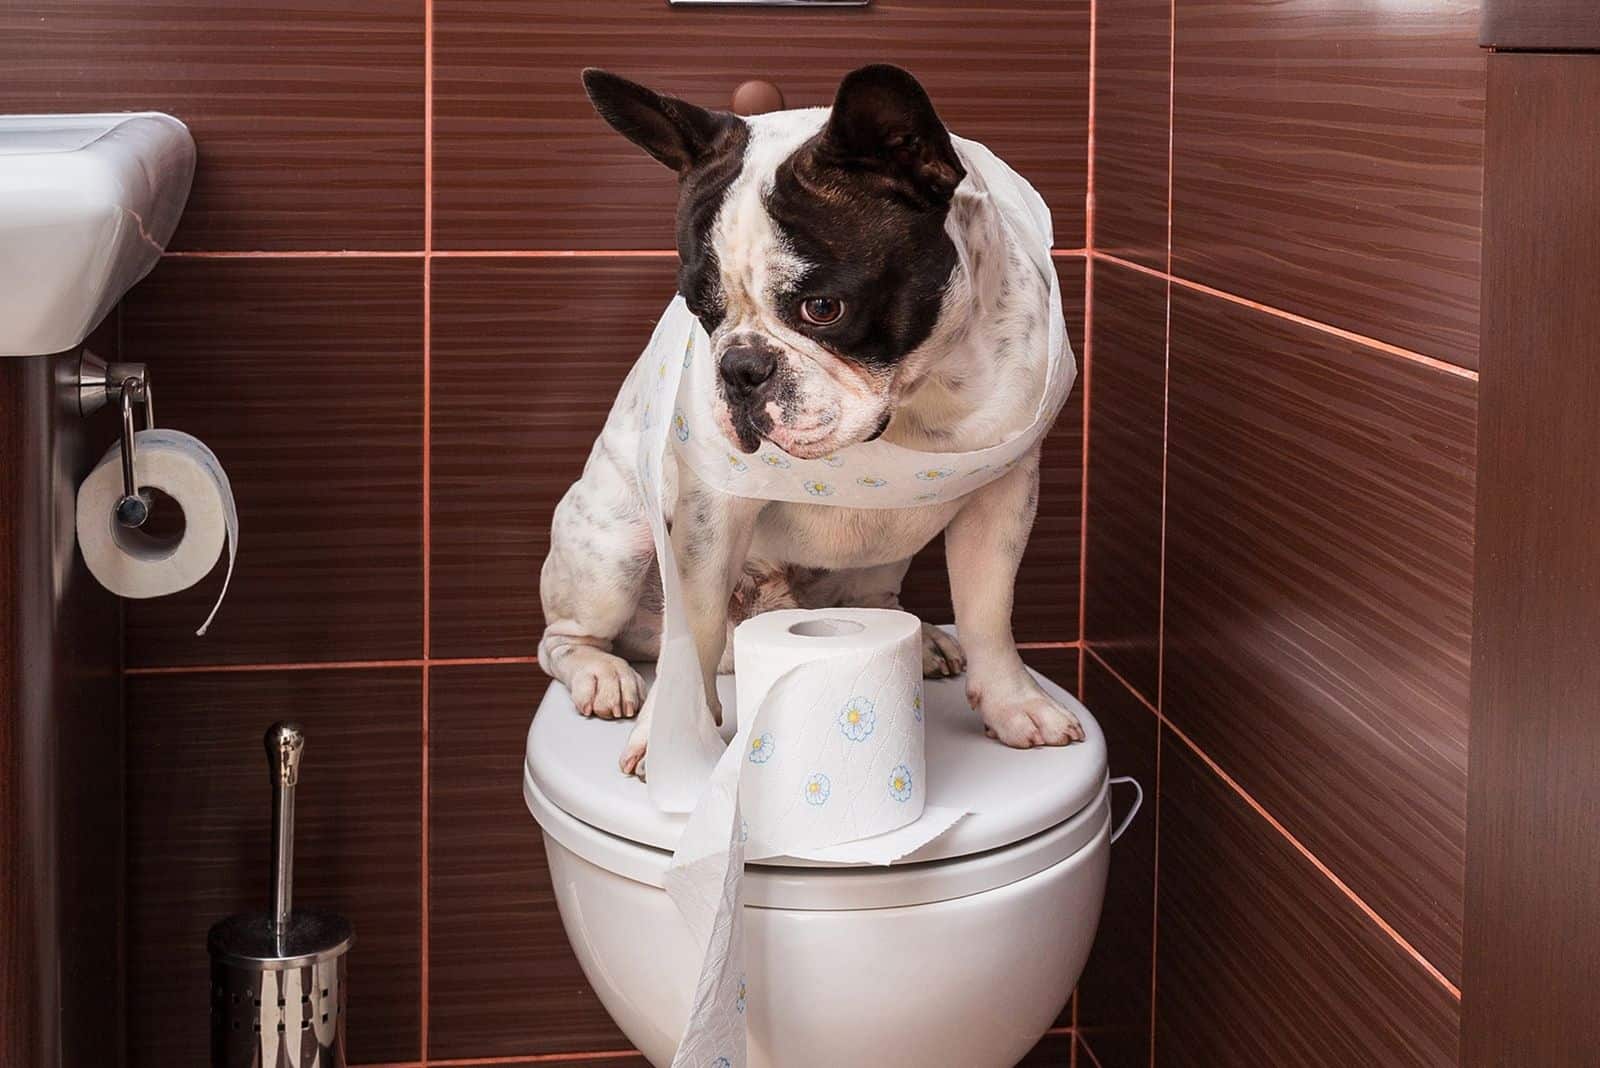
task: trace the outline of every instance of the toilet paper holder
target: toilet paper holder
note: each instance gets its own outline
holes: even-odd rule
[[[153,395],[149,372],[145,364],[132,362],[106,362],[86,349],[80,354],[77,386],[79,415],[88,416],[116,398],[120,404],[121,418],[120,440],[123,492],[114,509],[115,519],[122,527],[139,528],[149,519],[152,500],[138,490],[135,477],[135,434],[133,408],[135,403],[143,405],[145,429],[154,428]]]

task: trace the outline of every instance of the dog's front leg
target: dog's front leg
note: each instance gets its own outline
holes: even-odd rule
[[[1047,696],[1025,668],[1016,647],[1011,626],[1015,579],[1038,506],[1038,456],[1037,449],[1010,472],[974,492],[946,529],[946,547],[951,589],[959,637],[968,659],[967,694],[970,705],[981,713],[987,732],[1013,747],[1026,748],[1041,745],[1062,745],[1084,739],[1083,730],[1075,715]]]
[[[697,653],[711,714],[720,725],[721,711],[715,675],[727,640],[729,600],[749,552],[757,518],[766,502],[723,494],[704,485],[686,465],[680,465],[678,492],[670,533],[672,550],[678,567],[682,602]],[[652,690],[619,763],[624,772],[643,774],[654,703]]]

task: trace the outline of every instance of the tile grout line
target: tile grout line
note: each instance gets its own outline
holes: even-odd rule
[[[1096,132],[1097,42],[1098,0],[1090,0],[1087,90],[1085,197],[1084,206],[1084,265],[1082,363],[1082,412],[1081,417],[1079,594],[1077,635],[1080,642],[1086,641],[1088,566],[1092,365],[1093,353],[1095,222]],[[1082,692],[1082,664],[1080,655],[1079,694]]]
[[[1376,926],[1413,959],[1429,975],[1457,1000],[1461,999],[1461,990],[1305,845],[1186,734],[1153,706],[1147,698],[1092,649],[1088,647],[1087,652],[1144,707],[1158,718],[1161,725],[1175,736],[1242,800],[1329,881]]]
[[[340,661],[263,662],[130,667],[123,672],[130,676],[152,676],[198,674],[230,674],[281,671],[356,670],[378,670],[396,668],[445,668],[471,666],[526,665],[538,666],[537,654],[519,656],[447,657],[384,659]],[[1081,642],[1074,640],[1046,640],[1017,642],[1018,650],[1078,649]]]
[[[524,656],[417,658],[334,661],[275,662],[128,667],[123,674],[133,676],[217,673],[247,673],[273,671],[354,670],[377,670],[386,668],[479,666],[503,664],[538,664],[537,655]]]
[[[1081,1045],[1089,1061],[1093,1068],[1104,1068],[1083,1034],[1079,1031],[1075,1036],[1075,1053],[1077,1046]]]
[[[1176,34],[1176,9],[1178,0],[1169,0],[1168,137],[1166,195],[1165,267],[1167,276],[1164,298],[1162,453],[1160,523],[1158,547],[1158,596],[1155,767],[1154,800],[1152,815],[1153,834],[1150,975],[1150,1002],[1148,1036],[1149,1068],[1156,1067],[1160,896],[1159,885],[1163,726],[1160,710],[1163,703],[1165,679],[1165,609],[1167,545],[1168,470],[1172,321],[1172,275],[1175,222],[1174,199],[1175,168]]]
[[[1107,253],[1094,251],[1089,258],[1102,260],[1149,276],[1161,278],[1186,289],[1216,298],[1312,329],[1396,358],[1423,365],[1431,369],[1475,382],[1480,378],[1477,371],[1342,328],[1195,281],[1162,271]]]
[[[1082,294],[1083,326],[1081,342],[1082,358],[1081,443],[1080,472],[1079,593],[1077,627],[1078,648],[1076,697],[1081,701],[1084,694],[1085,668],[1084,650],[1087,639],[1087,616],[1091,423],[1091,388],[1093,351],[1095,218],[1097,50],[1098,22],[1098,0],[1088,0],[1089,44],[1088,51],[1084,223],[1084,278]],[[1078,1068],[1078,1036],[1081,974],[1071,994],[1071,1019],[1073,1034],[1070,1049],[1070,1068]]]
[[[268,250],[176,250],[164,252],[162,259],[354,259],[359,258],[440,259],[490,258],[672,258],[679,254],[673,249],[436,249],[429,239],[428,247],[416,249]],[[1053,258],[1085,258],[1090,252],[1085,246],[1067,249],[1051,249]],[[430,196],[425,202],[426,225],[431,229],[432,201]]]
[[[431,664],[432,651],[431,616],[431,527],[432,319],[432,256],[434,244],[434,87],[435,45],[434,0],[424,0],[423,80],[424,138],[424,176],[422,289],[422,431],[421,438],[422,638],[420,752],[420,794],[419,979],[419,1054],[426,1061],[431,1047]]]

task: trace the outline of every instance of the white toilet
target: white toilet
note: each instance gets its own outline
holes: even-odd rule
[[[1008,1068],[1021,1059],[1058,1017],[1079,977],[1099,920],[1107,872],[1110,822],[1105,739],[1087,710],[1046,679],[1042,683],[1081,717],[1088,739],[1071,747],[1017,751],[986,738],[977,715],[967,707],[961,679],[926,683],[928,805],[963,807],[971,813],[945,834],[891,867],[830,867],[786,861],[748,865],[746,880],[749,1063],[755,1068],[850,1068],[909,1063],[930,1068]],[[529,731],[524,786],[526,802],[541,827],[560,913],[583,971],[618,1026],[657,1068],[670,1066],[701,964],[683,922],[661,886],[686,817],[656,811],[642,783],[618,772],[616,759],[632,723],[582,719],[561,684],[551,684]],[[719,679],[728,736],[733,730],[733,679]]]

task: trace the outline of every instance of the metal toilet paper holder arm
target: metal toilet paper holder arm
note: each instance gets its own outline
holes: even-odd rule
[[[115,507],[115,519],[122,527],[139,528],[149,519],[151,499],[138,491],[135,475],[135,434],[133,407],[135,403],[143,404],[146,430],[154,428],[153,395],[149,372],[145,364],[132,362],[108,363],[86,350],[80,355],[78,381],[78,402],[80,414],[86,416],[100,409],[114,397],[119,400],[121,413],[121,435],[120,439],[123,492]]]

